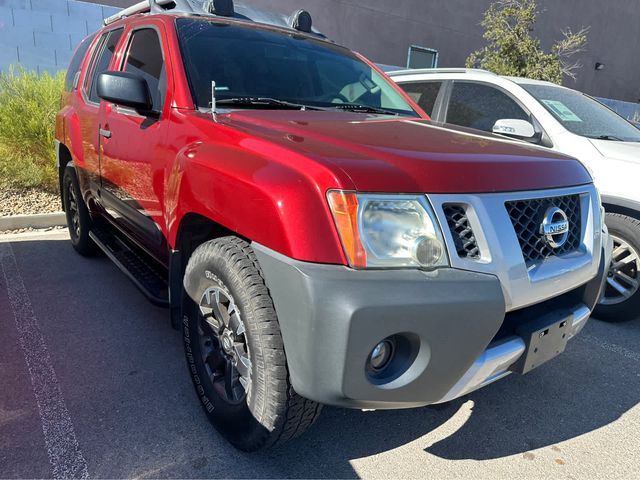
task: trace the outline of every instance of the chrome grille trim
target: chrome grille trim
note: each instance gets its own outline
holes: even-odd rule
[[[594,186],[590,185],[534,191],[470,194],[427,194],[442,230],[448,248],[451,266],[459,269],[494,275],[499,279],[503,290],[506,311],[517,310],[563,294],[589,281],[596,276],[602,253],[602,216],[599,196]],[[525,200],[546,199],[574,195],[579,198],[581,220],[580,225],[580,246],[572,252],[558,256],[553,256],[530,263],[525,262],[520,244],[510,217],[505,207],[505,203]],[[480,255],[477,259],[462,257],[457,254],[456,243],[449,226],[443,207],[448,204],[464,205],[469,223],[478,245]]]
[[[530,265],[553,256],[561,256],[576,251],[581,245],[581,224],[582,218],[579,195],[566,195],[564,196],[521,200],[506,202],[505,206],[512,222],[519,241],[526,264]],[[558,207],[567,215],[570,225],[568,238],[562,247],[555,249],[549,246],[540,230],[546,211],[552,207]]]

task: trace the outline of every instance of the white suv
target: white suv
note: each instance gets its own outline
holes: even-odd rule
[[[457,69],[430,69],[389,72],[390,76],[417,102],[434,121],[501,134],[561,152],[581,160],[591,172],[600,191],[607,214],[606,221],[615,243],[613,258],[609,273],[607,286],[596,314],[603,319],[611,321],[627,320],[638,316],[640,306],[640,130],[608,108],[585,94],[547,82],[499,76],[483,70]]]

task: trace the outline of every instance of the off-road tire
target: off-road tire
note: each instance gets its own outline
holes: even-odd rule
[[[194,251],[186,267],[182,302],[184,347],[188,366],[196,392],[209,419],[216,428],[232,445],[241,450],[251,452],[281,444],[303,433],[314,423],[321,411],[321,405],[301,397],[294,391],[290,382],[286,356],[277,315],[255,254],[248,243],[236,237],[224,237],[203,244]],[[230,404],[214,387],[212,378],[205,363],[199,330],[201,297],[212,288],[220,288],[234,300],[245,328],[244,334],[251,362],[251,375],[244,399],[237,405]]]
[[[594,311],[594,317],[608,322],[615,323],[632,320],[640,317],[640,288],[629,298],[621,303],[609,305],[599,304]],[[619,214],[611,213],[606,213],[606,223],[610,234],[622,240],[632,247],[636,252],[640,252],[640,220],[635,218]]]
[[[73,248],[80,254],[84,256],[92,256],[96,254],[98,250],[96,245],[89,236],[92,225],[92,221],[87,207],[82,197],[79,186],[75,170],[71,167],[67,167],[64,172],[62,186],[63,190],[62,194],[70,237]],[[78,213],[76,219],[78,229],[74,228],[74,211]],[[75,208],[73,205],[75,200]]]

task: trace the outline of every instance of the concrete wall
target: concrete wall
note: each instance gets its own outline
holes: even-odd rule
[[[311,12],[318,28],[339,43],[351,47],[377,62],[402,66],[406,65],[408,47],[413,44],[439,50],[439,66],[446,67],[462,66],[468,54],[484,45],[480,20],[492,0],[238,0],[260,7],[285,12],[303,8]],[[593,95],[634,102],[640,101],[640,64],[636,50],[640,42],[640,13],[639,0],[617,0],[606,2],[599,0],[539,0],[540,6],[544,11],[535,32],[548,49],[567,27],[577,30],[583,26],[590,26],[588,51],[579,56],[584,66],[579,72],[577,82],[568,79],[565,84]],[[0,6],[7,3],[80,3],[66,0],[0,0]],[[88,0],[119,7],[129,6],[138,0]],[[595,72],[596,61],[607,65],[603,71]]]
[[[20,64],[29,70],[34,70],[39,73],[48,72],[52,73],[66,69],[76,45],[89,33],[101,27],[103,18],[117,12],[116,8],[71,0],[0,0],[0,70],[6,70],[10,64]]]

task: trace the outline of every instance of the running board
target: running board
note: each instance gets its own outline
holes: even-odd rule
[[[94,227],[89,235],[96,244],[154,305],[165,308],[169,308],[169,290],[166,276],[162,275],[160,268],[153,265],[153,261],[147,260],[132,247],[112,233],[107,230]]]

